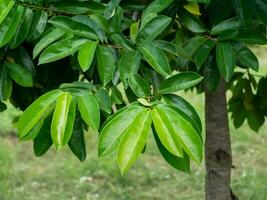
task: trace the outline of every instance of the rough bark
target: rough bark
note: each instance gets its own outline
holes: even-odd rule
[[[205,158],[206,170],[206,200],[230,200],[234,199],[230,190],[231,176],[232,159],[231,148],[231,141],[229,132],[228,117],[227,113],[226,90],[225,82],[221,80],[218,90],[214,93],[209,92],[205,92],[205,104],[206,126]]]

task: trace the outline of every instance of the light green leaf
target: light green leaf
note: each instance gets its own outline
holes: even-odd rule
[[[140,155],[142,151],[145,146],[148,135],[150,131],[152,121],[151,116],[151,114],[149,110],[144,110],[138,114],[132,123],[126,130],[123,134],[123,136],[121,140],[118,148],[117,157],[118,164],[120,168],[122,174],[125,174],[138,158]]]
[[[0,8],[1,12],[0,17],[0,25],[9,13],[13,7],[15,3],[15,1],[11,0],[2,0],[0,3]]]
[[[70,106],[72,99],[71,93],[65,92],[58,97],[55,109],[52,120],[51,129],[51,135],[53,142],[58,150],[60,148],[63,146],[65,136],[65,132],[68,121],[68,115]]]
[[[79,63],[81,67],[84,72],[88,70],[90,67],[94,57],[96,48],[99,42],[89,41],[82,45],[79,51],[78,58]]]
[[[104,88],[102,88],[98,90],[95,95],[98,101],[100,109],[109,114],[111,114],[111,102],[108,91]]]
[[[96,52],[98,67],[98,72],[101,80],[104,86],[110,82],[112,80],[113,74],[116,68],[115,62],[111,51],[110,51],[108,47],[100,46],[99,45]]]
[[[81,114],[83,121],[90,127],[96,131],[99,129],[100,121],[100,113],[99,106],[97,101],[93,95],[89,93],[85,93],[81,96],[78,96],[78,102],[79,110]]]
[[[123,134],[127,128],[133,121],[137,115],[139,113],[144,110],[146,109],[138,104],[130,104],[130,105],[120,110],[116,113],[109,117],[101,129],[100,135],[99,138],[98,153],[100,157],[102,157],[110,154],[114,152],[117,148],[121,138]]]
[[[28,37],[27,38],[28,41],[33,41],[37,39],[41,36],[45,29],[47,22],[48,16],[47,12],[43,11],[36,11],[33,16],[31,26]]]
[[[165,54],[164,53],[159,47],[152,43],[147,43],[146,45],[141,48],[140,49],[144,57],[144,58],[152,68],[159,73],[164,76],[169,76],[171,73],[171,68],[169,64],[168,60]]]
[[[190,88],[191,87],[197,84],[202,81],[203,77],[202,77],[198,74],[194,72],[182,72],[180,73],[175,75],[169,78],[162,82],[159,89],[159,93],[163,94],[167,94]]]
[[[148,84],[140,75],[136,74],[131,74],[128,81],[131,88],[137,97],[141,97],[140,98],[149,96],[150,94],[151,96],[151,92],[150,87]]]
[[[58,90],[54,90],[45,94],[40,97],[27,108],[21,116],[19,120],[17,128],[18,128],[18,134],[20,138],[21,138],[25,137],[32,128],[41,120],[42,120],[47,117],[54,108],[56,100],[62,93],[62,91]]]
[[[174,0],[155,0],[153,1],[152,1],[144,11],[142,15],[142,21],[148,14],[153,13],[158,13],[162,11],[168,7]]]
[[[74,37],[75,38],[71,38],[60,41],[53,44],[48,47],[44,50],[40,56],[39,61],[39,65],[42,64],[53,62],[57,60],[59,60],[70,55],[73,55],[84,43],[88,41],[87,39]]]

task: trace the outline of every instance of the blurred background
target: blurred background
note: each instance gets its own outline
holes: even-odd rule
[[[204,161],[201,167],[192,164],[191,174],[186,174],[179,172],[167,165],[161,157],[158,151],[151,135],[145,152],[134,166],[125,176],[121,177],[119,170],[115,162],[115,158],[97,159],[97,135],[86,133],[87,151],[87,158],[84,163],[80,163],[70,152],[67,147],[57,153],[53,147],[45,155],[40,158],[35,158],[32,148],[32,142],[19,142],[16,136],[16,130],[12,125],[12,120],[21,113],[10,105],[7,111],[0,113],[0,200],[118,200],[195,200],[200,200],[204,199]],[[259,133],[252,132],[246,124],[236,131],[230,120],[233,154],[233,162],[232,187],[240,200],[267,200],[267,130],[267,124],[260,129]],[[204,96],[190,92],[181,94],[193,104],[201,116],[204,126]],[[259,48],[252,49],[258,55],[260,63],[260,75],[267,75],[267,46]]]

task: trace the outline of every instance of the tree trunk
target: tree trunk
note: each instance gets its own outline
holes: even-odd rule
[[[231,176],[232,159],[231,148],[231,141],[229,132],[228,117],[227,113],[226,90],[225,82],[221,80],[218,90],[214,93],[209,92],[205,91],[205,100],[206,134],[205,153],[206,175],[206,200],[229,200],[236,199],[233,194],[230,190]]]

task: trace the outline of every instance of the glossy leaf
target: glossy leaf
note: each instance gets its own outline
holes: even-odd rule
[[[108,91],[104,88],[102,88],[98,90],[95,95],[98,101],[100,109],[109,114],[111,114],[111,102]]]
[[[53,116],[52,120],[51,129],[51,135],[53,142],[58,150],[60,148],[63,146],[65,135],[66,128],[68,123],[68,115],[70,107],[71,101],[72,101],[72,97],[70,93],[64,92],[58,97],[57,102]]]
[[[152,95],[151,94],[150,88],[148,84],[140,75],[136,74],[131,74],[128,81],[131,88],[137,97],[141,97],[139,98],[150,96],[148,95]]]
[[[135,105],[130,105],[120,110],[116,113],[109,117],[101,129],[100,135],[99,138],[98,153],[100,157],[102,157],[108,155],[112,153],[116,150],[124,132],[133,121],[137,115],[139,113],[144,110],[145,110],[145,108],[137,104],[133,104]]]
[[[32,128],[41,120],[42,120],[47,117],[54,108],[56,100],[62,93],[60,90],[53,90],[41,96],[28,107],[21,116],[20,118],[17,126],[18,130],[18,134],[20,138],[21,138],[25,137]],[[35,113],[34,115],[32,114]]]
[[[153,13],[158,13],[162,11],[167,8],[167,7],[171,5],[171,3],[175,0],[154,0],[153,2],[148,5],[148,6],[144,11],[142,15],[142,19],[144,19],[148,14]]]
[[[0,100],[8,100],[11,95],[12,91],[12,81],[8,74],[8,69],[6,64],[0,64]]]
[[[183,72],[173,76],[162,82],[159,89],[159,93],[163,94],[167,94],[190,88],[191,87],[197,84],[201,81],[202,81],[203,77],[202,77],[198,74],[194,72]]]
[[[32,74],[27,70],[23,67],[18,64],[14,63],[9,63],[11,64],[7,64],[8,69],[8,73],[11,78],[20,85],[24,87],[33,87],[33,81]]]
[[[229,81],[231,78],[234,72],[235,65],[236,61],[236,56],[234,51],[230,43],[225,42],[223,43],[217,43],[216,48],[216,58],[218,67],[221,73],[221,74],[226,81]]]
[[[39,61],[39,65],[42,64],[53,62],[57,60],[59,60],[63,58],[71,55],[75,53],[82,45],[88,41],[87,39],[74,37],[75,38],[66,39],[55,43],[51,45],[44,50],[40,56]]]
[[[0,4],[0,8],[1,12],[0,17],[0,25],[9,13],[15,4],[15,1],[11,0],[2,0]]]
[[[238,19],[240,18],[235,17],[233,18],[231,18],[220,23],[213,27],[211,31],[211,35],[216,35],[228,30],[232,29],[236,29],[241,27],[241,25],[242,25],[240,20]]]
[[[34,13],[33,18],[31,25],[31,26],[28,37],[27,38],[28,41],[33,41],[37,39],[41,36],[45,29],[47,22],[48,16],[47,12],[43,11],[38,11]]]
[[[118,63],[119,73],[120,73],[120,77],[123,83],[125,88],[129,87],[128,86],[128,81],[127,81],[130,74],[136,74],[138,71],[141,60],[141,56],[142,56],[140,52],[135,50],[131,50],[123,53]]]
[[[52,28],[47,31],[49,31],[45,36],[41,38],[37,44],[35,46],[33,50],[33,58],[36,58],[39,53],[43,50],[49,45],[61,38],[64,34],[65,32],[61,29],[54,27],[52,27]]]
[[[78,58],[79,63],[83,71],[87,71],[90,67],[93,60],[96,48],[98,44],[98,43],[93,41],[89,41],[82,45],[79,51]]]
[[[99,45],[96,52],[98,67],[98,71],[100,79],[104,85],[108,84],[112,79],[113,75],[114,72],[116,67],[114,59],[112,53],[108,47],[100,46]]]
[[[152,121],[151,116],[151,114],[149,110],[145,110],[141,112],[140,112],[133,121],[131,125],[125,131],[118,147],[117,158],[118,164],[120,168],[122,174],[125,174],[138,158],[142,152],[142,151],[145,146],[148,135],[150,131]]]
[[[98,103],[94,96],[89,93],[84,93],[82,96],[78,96],[78,104],[81,115],[83,120],[88,126],[97,131],[99,127],[100,123],[100,112]]]
[[[251,19],[253,15],[255,3],[253,1],[249,0],[232,0],[235,11],[237,15],[240,19],[243,24],[247,24]]]
[[[53,24],[53,25],[58,27],[64,30],[74,34],[78,36],[81,36],[90,39],[97,40],[98,38],[94,30],[88,26],[84,24],[74,20],[68,17],[62,16],[56,16],[49,20],[49,23]]]
[[[157,16],[147,23],[139,32],[136,38],[136,43],[141,46],[142,46],[147,43],[150,42],[163,32],[168,26],[171,22],[171,18],[164,16]]]
[[[24,11],[24,7],[20,6],[18,6],[17,9],[11,12],[10,11],[7,17],[6,17],[0,26],[0,47],[2,47],[8,43],[12,38],[16,32],[18,25],[19,27],[20,20],[22,16]]]
[[[171,73],[171,68],[169,64],[168,60],[165,54],[164,53],[159,47],[152,43],[148,43],[139,50],[142,52],[144,58],[147,62],[153,69],[159,73],[164,76],[169,76]]]

